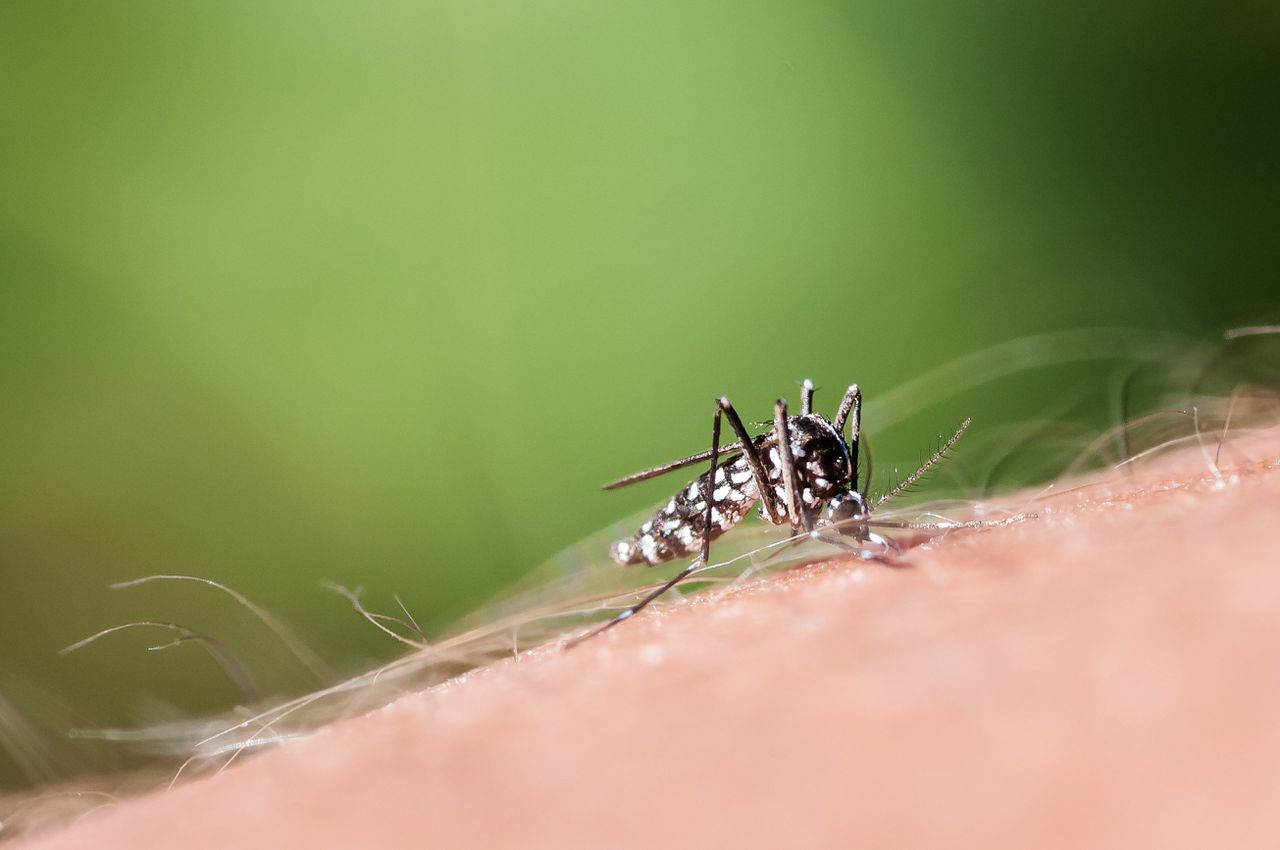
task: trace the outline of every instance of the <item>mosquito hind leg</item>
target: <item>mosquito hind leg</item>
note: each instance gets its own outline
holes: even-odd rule
[[[568,641],[565,645],[566,650],[617,625],[636,614],[690,576],[697,568],[709,564],[713,512],[715,508],[714,495],[716,473],[718,466],[722,415],[728,411],[732,423],[737,417],[727,399],[722,397],[717,403],[713,421],[713,427],[710,472],[699,483],[705,505],[700,554],[698,560],[691,563],[670,579],[642,598],[635,604],[599,626]],[[754,445],[744,439],[749,451],[754,452]]]

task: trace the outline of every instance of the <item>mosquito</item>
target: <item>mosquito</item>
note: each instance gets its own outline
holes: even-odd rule
[[[721,397],[714,408],[712,449],[624,477],[603,487],[610,491],[709,460],[711,468],[680,491],[633,535],[615,543],[609,552],[619,565],[660,565],[698,550],[697,559],[628,609],[566,644],[572,646],[624,622],[710,562],[710,544],[744,519],[758,502],[759,516],[772,525],[788,525],[793,533],[819,538],[821,530],[834,529],[853,539],[858,546],[821,536],[862,559],[892,564],[896,544],[870,529],[872,504],[864,493],[871,483],[869,462],[865,486],[859,487],[859,455],[862,397],[857,383],[848,387],[833,421],[813,410],[814,384],[807,379],[803,384],[800,415],[790,416],[785,399],[776,400],[772,429],[754,438],[727,397]],[[969,420],[929,459],[876,504],[880,504],[905,490],[944,456],[968,427]],[[720,446],[722,419],[726,417],[737,441],[724,447]]]

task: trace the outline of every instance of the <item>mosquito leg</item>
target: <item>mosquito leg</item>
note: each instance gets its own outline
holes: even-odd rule
[[[850,436],[848,441],[851,463],[851,474],[850,479],[854,487],[858,488],[859,456],[859,446],[861,423],[861,394],[858,384],[852,384],[848,389],[841,402],[834,424],[835,430],[843,436],[846,423],[851,415]]]
[[[700,566],[700,562],[694,561],[666,582],[644,597],[636,604],[620,613],[612,619],[593,629],[566,642],[565,650],[570,649],[593,637],[594,637],[632,617],[678,584],[686,579]]]
[[[710,473],[701,480],[701,493],[706,504],[699,559],[689,565],[631,607],[623,611],[607,622],[567,642],[565,646],[566,650],[619,624],[639,612],[687,578],[699,567],[709,564],[710,545],[712,534],[712,520],[715,509],[714,494],[716,473],[718,465],[722,414],[728,410],[732,420],[736,415],[726,399],[722,397],[717,403],[713,421],[713,428]]]
[[[788,516],[793,530],[802,526],[806,532],[813,533],[814,523],[801,497],[799,479],[792,454],[786,401],[780,398],[775,405],[775,434],[777,439],[782,478],[786,495]]]
[[[793,530],[799,526],[798,493],[798,477],[795,472],[790,443],[790,431],[788,421],[787,407],[784,400],[778,399],[775,405],[774,435],[778,453],[781,478],[784,487],[786,516]]]
[[[701,490],[703,498],[706,504],[699,562],[703,565],[709,564],[709,554],[712,532],[712,521],[715,510],[714,492],[716,487],[716,476],[719,452],[719,446],[723,408],[723,398],[717,403],[713,421],[713,429],[710,471],[707,477],[703,480]]]
[[[811,414],[813,408],[814,386],[811,380],[807,379],[803,383],[802,387],[801,408],[801,414],[806,415]]]
[[[833,424],[837,431],[843,435],[845,426],[852,412],[853,420],[851,439],[856,441],[860,427],[861,396],[858,384],[854,384],[849,386],[842,400]]]
[[[840,539],[825,535],[819,535],[817,539],[824,543],[845,551],[863,561],[875,561],[889,566],[898,567],[904,565],[902,561],[896,560],[883,552],[879,552],[852,544]],[[884,551],[900,551],[896,548],[888,548]]]
[[[718,404],[718,410],[723,412],[738,439],[751,470],[766,514],[772,524],[781,524],[782,518],[779,514],[773,490],[763,464],[759,451],[737,412],[726,397],[720,397]]]

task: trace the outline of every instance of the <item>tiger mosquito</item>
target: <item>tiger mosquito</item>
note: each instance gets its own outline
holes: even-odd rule
[[[895,564],[889,553],[896,550],[896,544],[868,528],[872,506],[864,492],[870,484],[870,468],[864,489],[859,488],[859,452],[861,421],[861,391],[856,383],[847,389],[833,421],[813,410],[814,385],[808,379],[803,384],[800,416],[789,416],[785,399],[775,402],[773,428],[753,438],[727,397],[720,397],[715,406],[710,450],[624,477],[603,487],[610,491],[708,460],[711,468],[679,492],[632,536],[614,543],[610,554],[619,565],[660,565],[698,550],[698,559],[612,619],[567,642],[568,648],[623,622],[678,585],[709,561],[711,543],[745,518],[756,503],[762,520],[775,525],[789,525],[793,533],[816,537],[821,529],[835,528],[861,544],[872,543],[876,550],[822,537],[864,560]],[[895,496],[942,458],[968,426],[968,420],[946,444],[890,494]],[[737,439],[732,445],[720,446],[722,418],[726,418]]]

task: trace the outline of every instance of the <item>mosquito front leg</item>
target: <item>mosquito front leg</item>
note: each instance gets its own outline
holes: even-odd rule
[[[719,412],[723,411],[743,448],[743,452],[753,476],[765,512],[771,523],[780,525],[782,518],[779,513],[774,492],[767,475],[758,449],[738,414],[727,397],[720,397],[717,406],[717,422]]]
[[[850,435],[848,441],[848,445],[851,464],[851,474],[850,479],[854,487],[858,487],[859,442],[860,436],[861,404],[861,393],[857,384],[852,384],[848,389],[840,404],[836,418],[833,424],[838,433],[844,434],[846,422],[850,422]]]
[[[710,472],[702,482],[701,489],[702,496],[706,504],[699,562],[703,565],[709,564],[709,552],[712,534],[712,521],[715,510],[715,501],[714,496],[716,476],[719,454],[719,445],[721,429],[721,420],[725,399],[722,398],[717,404],[713,420],[713,427]]]
[[[836,430],[843,435],[846,423],[852,414],[852,420],[851,441],[857,441],[860,429],[861,396],[859,386],[855,384],[849,386],[842,400],[833,424]]]
[[[787,505],[788,517],[793,530],[802,526],[806,532],[813,533],[814,524],[802,497],[798,475],[792,453],[790,430],[785,399],[778,399],[775,405],[775,433],[779,455],[779,462]]]

